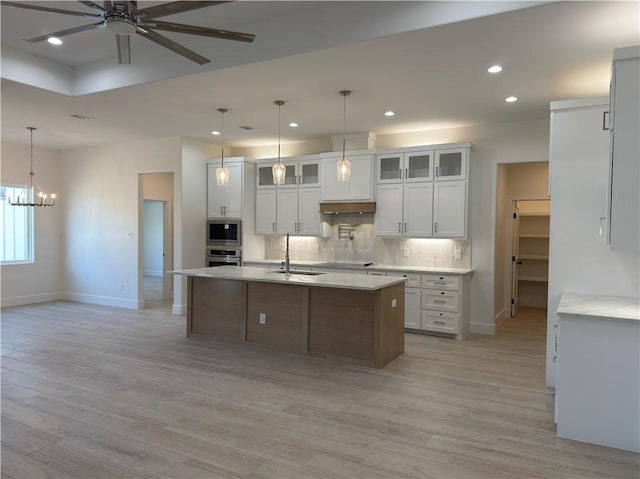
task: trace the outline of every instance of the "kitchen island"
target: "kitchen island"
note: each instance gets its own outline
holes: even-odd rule
[[[197,335],[229,338],[272,347],[278,350],[329,357],[339,357],[377,368],[383,367],[404,352],[404,278],[337,273],[326,273],[295,271],[290,274],[253,267],[224,266],[176,271],[173,273],[188,276],[187,315],[187,336]]]

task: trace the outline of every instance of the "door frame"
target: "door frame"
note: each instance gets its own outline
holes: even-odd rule
[[[505,223],[504,274],[504,283],[502,286],[504,290],[504,308],[503,319],[511,318],[511,306],[513,278],[512,271],[512,261],[511,259],[514,254],[513,247],[513,214],[517,201],[522,201],[551,200],[550,196],[546,195],[523,195],[517,194],[515,195],[509,195],[505,197],[506,204],[511,205],[510,208],[505,208]]]
[[[138,304],[140,309],[144,309],[145,305],[144,296],[144,269],[143,265],[144,257],[144,200],[163,201],[163,291],[162,295],[163,299],[172,299],[174,294],[174,284],[172,275],[166,272],[174,268],[174,223],[175,217],[174,213],[175,195],[175,173],[172,171],[151,171],[138,174],[138,294]],[[144,176],[150,174],[165,174],[170,176],[171,180],[171,189],[170,193],[165,195],[153,194],[144,195]]]

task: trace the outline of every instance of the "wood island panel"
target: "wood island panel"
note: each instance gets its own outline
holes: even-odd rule
[[[376,322],[379,326],[379,339],[378,343],[379,347],[376,367],[381,367],[404,353],[404,302],[405,298],[404,289],[404,284],[396,284],[379,291],[379,300],[380,316],[381,320]],[[395,299],[395,307],[393,300]]]
[[[187,315],[187,334],[198,334],[202,335],[223,337],[245,340],[246,308],[246,282],[194,277],[189,277],[189,301]]]
[[[341,289],[311,288],[309,304],[309,352],[319,354],[342,356],[372,362],[374,358],[374,314],[376,293]]]
[[[267,345],[285,351],[302,353],[306,352],[306,328],[307,314],[305,297],[308,296],[308,287],[271,283],[249,282],[247,286],[247,341]],[[259,314],[263,312],[266,316],[266,324],[259,324]]]

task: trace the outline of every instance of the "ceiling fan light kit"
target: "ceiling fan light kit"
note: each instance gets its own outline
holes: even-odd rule
[[[192,10],[228,3],[228,1],[174,1],[138,10],[137,1],[109,0],[104,2],[104,7],[91,1],[78,1],[91,9],[96,13],[87,13],[3,0],[0,5],[59,14],[78,16],[100,21],[96,23],[75,27],[30,38],[24,40],[34,43],[47,40],[52,37],[58,38],[85,31],[106,28],[115,34],[117,58],[119,64],[131,64],[130,35],[138,34],[200,65],[210,63],[209,59],[156,32],[157,30],[216,38],[251,43],[256,37],[251,34],[155,20],[159,17],[177,14]]]
[[[33,170],[33,131],[37,129],[34,127],[27,127],[30,132],[30,162],[29,183],[29,187],[24,186],[27,190],[27,198],[19,196],[14,202],[9,196],[8,203],[13,206],[36,207],[49,207],[55,205],[56,195],[54,194],[49,195],[42,191],[35,178],[35,174]],[[38,192],[36,196],[36,187]]]

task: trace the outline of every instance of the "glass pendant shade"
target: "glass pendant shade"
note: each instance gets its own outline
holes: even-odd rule
[[[337,163],[337,177],[339,182],[347,182],[350,180],[351,166],[351,162],[343,156]]]
[[[227,186],[229,182],[229,169],[225,166],[221,166],[216,169],[216,175],[217,185],[220,186]]]
[[[228,110],[224,108],[219,108],[218,110],[221,114],[221,165],[216,170],[216,181],[218,186],[227,186],[229,183],[229,170],[224,164],[224,115]]]
[[[273,183],[276,185],[281,185],[285,183],[286,169],[285,165],[279,161],[272,166]]]
[[[280,157],[281,142],[280,137],[280,111],[281,107],[285,102],[282,100],[277,100],[273,103],[278,106],[278,152],[277,161],[272,167],[273,183],[276,185],[281,185],[285,183],[286,171],[286,166],[281,162]]]

